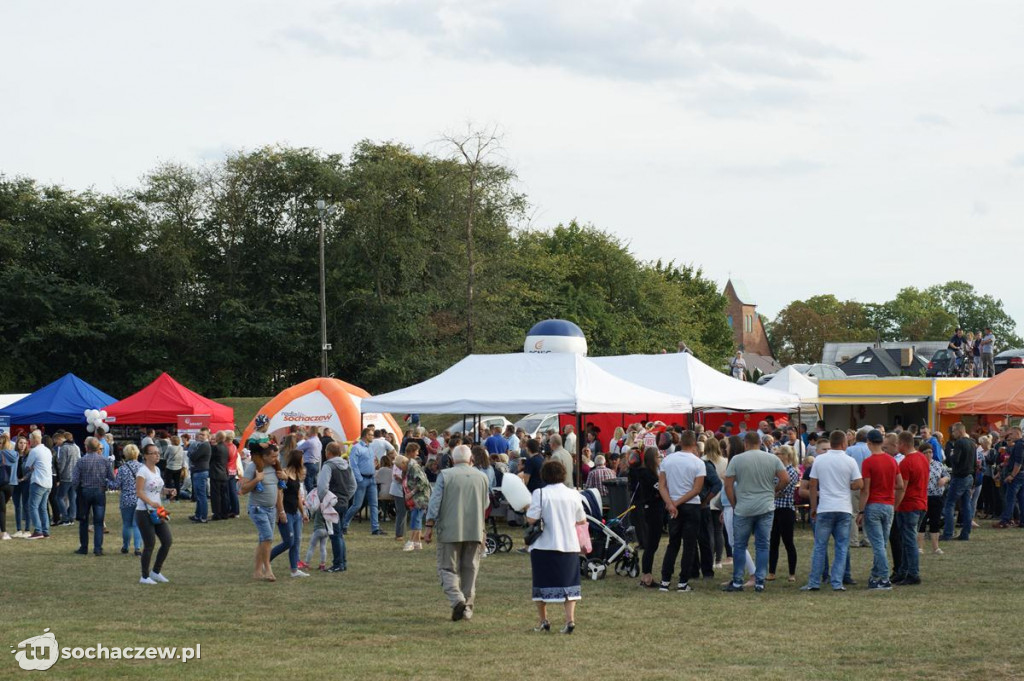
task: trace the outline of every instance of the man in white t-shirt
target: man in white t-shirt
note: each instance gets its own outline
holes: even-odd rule
[[[373,455],[375,462],[379,463],[383,457],[385,455],[389,453],[393,454],[396,453],[396,449],[388,440],[383,437],[376,437],[369,445],[370,450]]]
[[[692,431],[684,431],[680,437],[680,450],[670,454],[661,462],[659,470],[659,491],[669,515],[669,542],[663,559],[660,591],[668,592],[675,563],[681,542],[683,548],[677,592],[690,592],[694,589],[688,585],[688,578],[696,557],[698,530],[700,518],[700,494],[706,473],[706,467],[697,455],[696,436]]]
[[[851,490],[860,490],[863,486],[861,471],[855,460],[846,454],[846,434],[837,429],[830,434],[830,449],[815,458],[810,475],[810,494],[811,518],[814,525],[814,544],[811,567],[808,583],[801,590],[814,591],[819,590],[827,556],[827,547],[830,536],[834,542],[834,558],[831,571],[831,584],[834,591],[845,591],[844,573],[849,551],[849,535],[853,517],[853,506],[851,500]]]

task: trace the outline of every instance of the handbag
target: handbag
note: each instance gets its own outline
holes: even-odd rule
[[[402,484],[405,506],[408,510],[412,510],[416,507],[416,503],[413,497],[413,491],[409,487],[406,480],[402,480]]]
[[[591,538],[589,530],[589,523],[575,526],[576,531],[580,546],[580,552],[584,554],[590,554],[593,550]]]
[[[544,532],[544,524],[542,516],[534,524],[529,527],[524,540],[526,545],[529,546],[535,543]],[[543,488],[540,491],[540,502],[541,512],[543,509]]]

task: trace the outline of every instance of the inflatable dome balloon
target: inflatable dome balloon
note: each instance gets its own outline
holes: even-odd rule
[[[588,351],[586,340],[582,331],[576,324],[565,320],[549,319],[534,325],[528,332],[524,346],[524,353],[573,353],[586,356]]]

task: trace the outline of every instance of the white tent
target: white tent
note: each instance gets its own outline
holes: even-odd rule
[[[692,402],[694,409],[725,409],[739,411],[787,411],[797,409],[801,400],[796,395],[766,388],[752,383],[741,381],[716,370],[687,353],[635,355],[590,358],[600,367],[620,378],[634,382],[654,390],[680,395]]]
[[[790,365],[776,373],[763,387],[786,393],[796,394],[800,399],[800,404],[817,404],[819,394],[817,385]]]
[[[25,394],[6,394],[0,395],[0,410],[30,395],[27,393]]]
[[[592,360],[577,354],[517,354],[470,355],[439,375],[411,387],[363,399],[362,410],[375,412],[472,414],[550,412],[567,413],[615,413],[622,412],[689,413],[692,409],[690,401],[682,397],[640,386],[602,370]]]

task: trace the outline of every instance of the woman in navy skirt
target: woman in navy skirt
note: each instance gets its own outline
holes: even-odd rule
[[[540,623],[533,631],[542,632],[550,631],[547,613],[547,603],[564,603],[565,625],[560,633],[571,634],[575,627],[575,606],[581,597],[579,556],[580,548],[576,525],[587,525],[582,500],[578,492],[564,485],[567,474],[564,465],[555,460],[549,460],[541,467],[540,476],[545,486],[534,491],[526,519],[531,526],[543,518],[543,532],[529,548],[533,581],[532,598],[537,604]]]

